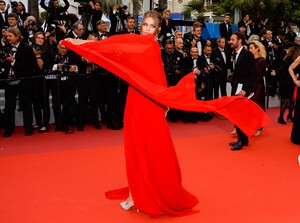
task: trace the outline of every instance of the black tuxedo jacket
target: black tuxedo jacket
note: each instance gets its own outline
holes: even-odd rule
[[[211,56],[211,62],[218,66],[215,70],[216,75],[214,76],[217,78],[227,78],[227,69],[230,69],[231,67],[231,54],[229,50],[225,48],[224,47],[224,52],[226,57],[226,61],[225,62],[221,51],[218,47],[214,49]],[[222,69],[219,69],[220,68]]]
[[[228,32],[227,29],[225,21],[224,23],[223,21],[220,25],[219,29],[220,31],[220,35],[226,39],[228,41],[229,41],[232,34],[232,29],[231,24],[228,23]]]
[[[128,32],[128,30],[129,29],[125,28],[123,30],[117,33],[117,35],[122,34],[130,34],[128,33],[140,34],[140,32],[136,29],[133,30],[133,32]]]
[[[253,54],[249,51],[244,48],[243,48],[240,53],[236,61],[234,68],[232,84],[232,90],[231,95],[235,95],[238,85],[239,84],[243,84],[242,90],[246,91],[246,95],[250,95],[248,94],[254,91],[253,86],[257,72],[255,66],[255,62]]]
[[[99,41],[100,39],[101,41],[101,37],[98,31],[97,33]],[[107,37],[110,37],[112,35],[108,32],[106,32]]]
[[[21,41],[17,49],[15,57],[14,69],[14,73],[16,77],[28,77],[33,75],[34,68],[36,67],[36,58],[31,47],[27,44],[25,42]],[[10,70],[10,62],[7,61],[6,64],[5,70],[5,74],[8,75]]]
[[[192,45],[191,43],[194,38],[194,36],[192,32],[187,32],[189,33],[185,33],[183,38],[184,42],[184,46],[187,52],[189,53],[190,49]],[[203,55],[203,50],[205,45],[205,41],[204,41],[201,36],[200,39],[202,46],[202,53]]]
[[[181,69],[182,74],[186,75],[187,74],[193,71],[194,63],[193,65],[193,60],[191,56],[186,56],[188,57],[183,58],[181,66],[182,71]],[[202,62],[204,61],[199,58],[201,57],[198,57],[197,60],[197,68],[200,70],[204,68],[205,66],[206,65]]]

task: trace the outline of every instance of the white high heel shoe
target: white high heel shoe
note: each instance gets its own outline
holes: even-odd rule
[[[134,206],[133,202],[129,202],[128,200],[121,202],[120,205],[122,208],[123,209],[126,211],[127,211],[134,207]]]

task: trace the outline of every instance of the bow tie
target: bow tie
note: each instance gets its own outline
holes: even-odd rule
[[[107,37],[107,34],[100,34],[100,37]]]

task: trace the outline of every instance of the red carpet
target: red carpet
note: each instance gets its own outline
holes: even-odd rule
[[[273,121],[272,125],[265,128],[261,136],[251,138],[249,146],[240,151],[231,151],[228,142],[237,140],[228,134],[232,129],[232,124],[221,118],[217,117],[207,123],[189,124],[178,123],[170,125],[183,175],[183,185],[191,192],[197,196],[200,202],[196,208],[201,211],[194,215],[183,217],[171,217],[165,216],[157,219],[153,219],[142,213],[137,213],[133,210],[126,212],[119,207],[118,201],[109,200],[103,195],[106,190],[118,188],[126,185],[124,158],[122,142],[122,131],[114,131],[105,129],[95,130],[87,126],[84,132],[75,132],[71,136],[52,132],[45,134],[35,134],[31,137],[25,137],[21,128],[10,138],[0,138],[0,223],[58,223],[141,222],[230,223],[300,223],[300,169],[297,158],[300,153],[300,147],[291,143],[289,139],[291,127],[290,121],[285,127],[276,123],[278,109],[268,109],[268,113]]]

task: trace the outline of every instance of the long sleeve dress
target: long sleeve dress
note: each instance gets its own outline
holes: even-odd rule
[[[243,97],[225,97],[211,101],[197,101],[195,93],[195,81],[193,73],[186,75],[177,85],[168,88],[160,55],[159,45],[151,35],[142,36],[131,34],[119,36],[114,36],[98,42],[90,42],[77,45],[67,41],[63,41],[64,45],[93,62],[103,67],[128,82],[129,86],[124,117],[124,138],[127,176],[128,180],[128,187],[108,192],[106,197],[124,199],[128,198],[129,188],[133,199],[135,207],[151,216],[156,217],[163,215],[181,216],[198,212],[192,208],[198,203],[197,198],[185,190],[181,183],[181,173],[167,121],[165,117],[166,107],[170,107],[184,110],[201,112],[208,111],[216,112],[226,117],[240,127],[247,135],[251,135],[262,126],[269,123],[269,119],[260,107],[253,102]],[[246,111],[239,115],[241,109]]]

